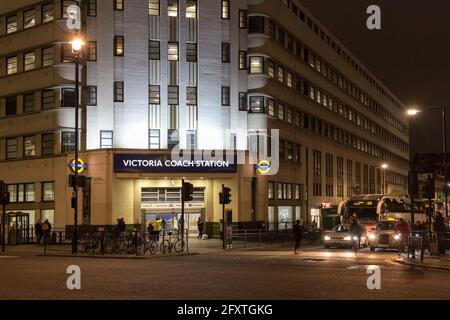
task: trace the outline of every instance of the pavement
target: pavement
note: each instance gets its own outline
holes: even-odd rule
[[[448,271],[450,272],[450,260],[437,259],[429,258],[425,258],[423,262],[421,261],[420,260],[420,256],[413,259],[411,258],[401,257],[394,260],[397,263],[410,266],[423,268],[426,269],[433,269],[437,270]]]

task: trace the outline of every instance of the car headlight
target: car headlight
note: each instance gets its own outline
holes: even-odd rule
[[[369,234],[369,239],[371,240],[375,240],[376,239],[376,235],[374,234]]]
[[[324,237],[325,242],[326,241],[330,241],[331,239],[331,237],[327,235]]]
[[[352,239],[352,237],[351,236],[348,236],[344,237],[344,240],[347,241],[351,241]]]
[[[394,236],[394,240],[400,240],[401,239],[401,235],[397,234],[395,235]]]

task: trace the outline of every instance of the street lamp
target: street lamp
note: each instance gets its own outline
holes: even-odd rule
[[[383,164],[382,163],[381,168],[383,171],[383,194],[386,195],[386,171],[388,168],[389,167],[388,164]]]
[[[75,166],[74,175],[73,192],[75,196],[74,207],[74,224],[72,240],[72,253],[75,254],[77,253],[78,241],[78,188],[79,154],[79,64],[83,49],[84,45],[84,41],[79,38],[74,38],[70,43],[72,47],[72,52],[75,58],[75,124]]]
[[[445,216],[448,217],[448,181],[447,158],[447,137],[446,114],[446,107],[433,107],[429,108],[423,109],[418,109],[414,108],[407,110],[408,116],[416,116],[418,113],[429,110],[432,111],[440,111],[442,115],[443,142],[443,153],[444,159],[443,164],[444,178],[445,179],[444,186],[444,192],[445,200],[444,198],[445,208]]]

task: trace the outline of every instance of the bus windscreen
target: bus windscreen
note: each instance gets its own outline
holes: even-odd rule
[[[359,200],[357,201],[351,201],[348,206],[348,217],[350,217],[354,214],[356,214],[358,218],[362,223],[366,221],[378,221],[377,208],[378,201],[368,200]]]

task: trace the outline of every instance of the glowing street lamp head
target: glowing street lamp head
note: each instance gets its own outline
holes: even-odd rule
[[[420,111],[421,110],[415,109],[409,109],[408,111],[407,109],[407,114],[410,116],[414,116],[418,114]]]
[[[382,164],[381,168],[383,169],[387,169],[388,168],[388,164]]]
[[[70,42],[72,46],[72,51],[75,52],[80,52],[82,49],[84,45],[84,41],[81,39],[77,38]]]

